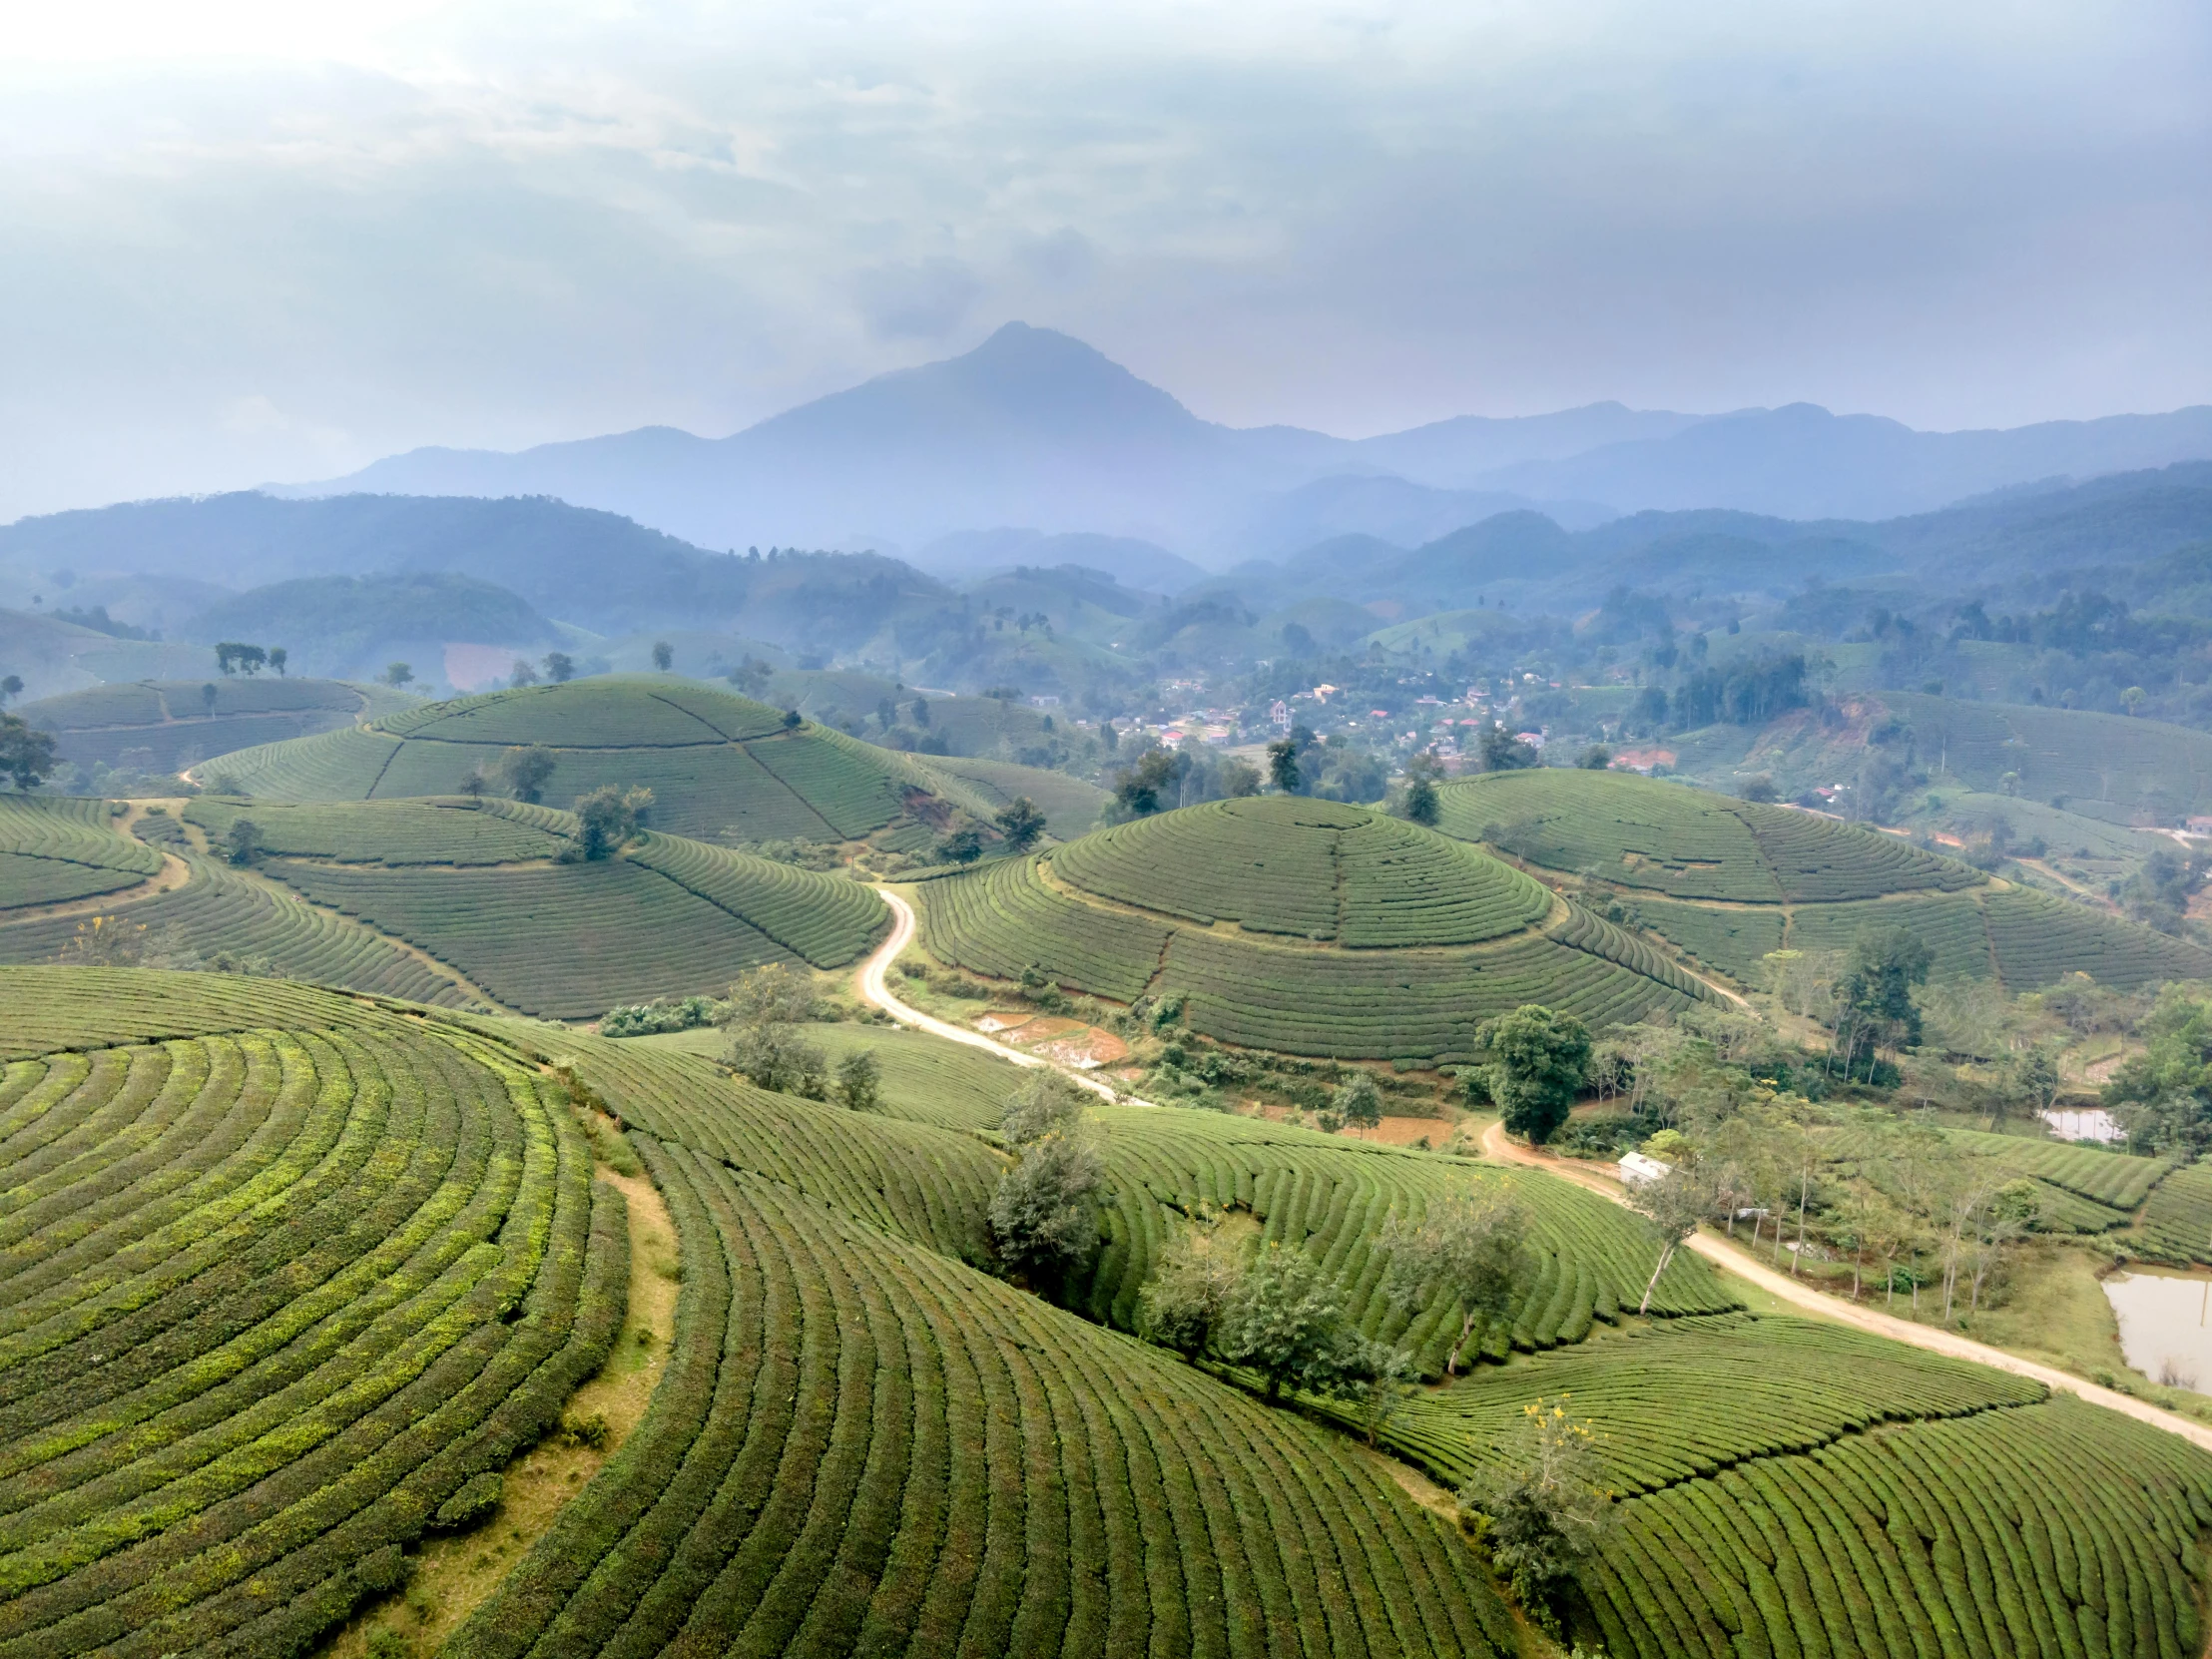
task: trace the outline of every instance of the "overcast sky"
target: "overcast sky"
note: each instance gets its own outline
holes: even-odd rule
[[[1578,0],[1194,4],[941,0],[897,6],[764,0],[749,5],[288,0],[15,0],[0,9],[0,515],[331,474],[421,443],[510,447],[661,422],[716,436],[871,373],[960,351],[1010,317],[1072,331],[1214,419],[1372,434],[1457,413],[1522,414],[1604,399],[1698,411],[1804,399],[1946,429],[2212,402],[2212,9],[2195,0],[2063,4],[1974,0]]]

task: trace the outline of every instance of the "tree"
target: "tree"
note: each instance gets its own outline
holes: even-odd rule
[[[489,787],[490,782],[480,765],[471,768],[465,775],[459,786],[462,794],[471,800],[480,802]]]
[[[1579,769],[1586,770],[1603,771],[1611,768],[1613,757],[1612,752],[1603,745],[1594,745],[1585,749],[1578,758],[1576,764]]]
[[[1418,826],[1433,827],[1438,821],[1440,806],[1435,784],[1443,777],[1443,766],[1433,753],[1424,751],[1411,757],[1406,768],[1407,782],[1402,804],[1403,817]]]
[[[930,713],[926,700],[917,696],[911,704],[911,716],[913,723],[917,728],[926,729],[930,726]]]
[[[1161,749],[1152,749],[1141,755],[1133,766],[1119,775],[1114,790],[1116,809],[1126,818],[1147,817],[1174,806],[1186,764],[1183,758]]]
[[[1218,786],[1222,799],[1242,799],[1259,795],[1263,786],[1263,779],[1259,771],[1243,758],[1233,757],[1224,762],[1218,774]]]
[[[1267,747],[1269,782],[1282,793],[1292,795],[1300,793],[1302,781],[1298,748],[1294,739],[1287,737],[1270,743]]]
[[[1241,1276],[1225,1307],[1215,1340],[1216,1352],[1229,1364],[1248,1367],[1262,1376],[1268,1400],[1276,1400],[1286,1384],[1326,1394],[1345,1390],[1366,1358],[1358,1334],[1349,1330],[1332,1281],[1304,1250],[1269,1241]]]
[[[2147,694],[2142,686],[2129,686],[2121,694],[2121,699],[2125,712],[2131,717],[2139,715],[2141,710],[2147,699]]]
[[[896,723],[897,717],[896,709],[890,698],[886,696],[880,699],[876,708],[875,717],[879,731],[887,734]]]
[[[1089,1098],[1089,1093],[1052,1067],[1029,1068],[1021,1080],[1005,1098],[1001,1110],[1000,1131],[1009,1146],[1019,1148],[1034,1144],[1050,1135],[1073,1132],[1081,1123]]]
[[[387,665],[381,677],[383,682],[394,689],[398,689],[412,682],[415,677],[410,665],[404,662],[394,662]]]
[[[1871,1069],[1878,1048],[1916,1048],[1922,1040],[1922,1015],[1912,995],[1913,988],[1926,982],[1934,959],[1931,948],[1909,929],[1896,924],[1878,928],[1870,924],[1860,929],[1838,989],[1831,1060],[1840,1053],[1846,1076],[1854,1076],[1862,1053]]]
[[[233,865],[250,865],[263,851],[262,832],[254,821],[241,817],[232,822],[225,833],[224,844],[225,855]]]
[[[994,822],[998,828],[1008,851],[1017,854],[1029,850],[1046,830],[1046,817],[1027,796],[1020,796],[1011,801],[995,815]]]
[[[0,707],[4,707],[7,702],[21,695],[24,689],[24,683],[20,676],[11,673],[0,679]]]
[[[822,1049],[803,1038],[794,1026],[764,1021],[737,1024],[732,1028],[726,1053],[726,1063],[759,1086],[817,1101],[828,1099],[827,1057]]]
[[[633,788],[626,791],[607,784],[575,800],[574,808],[579,824],[575,846],[583,859],[596,861],[608,858],[635,838],[654,799],[651,789]]]
[[[773,963],[751,970],[732,983],[717,1022],[726,1026],[749,1023],[802,1023],[813,1019],[817,1007],[813,979],[803,970],[791,964]]]
[[[803,725],[805,719],[797,708],[786,709],[782,722],[783,728],[788,731],[795,731]]]
[[[880,1108],[880,1067],[872,1050],[862,1049],[846,1055],[838,1064],[836,1070],[835,1100],[846,1109],[858,1112],[873,1112]]]
[[[0,775],[10,779],[18,791],[27,791],[37,788],[52,772],[56,764],[56,741],[52,734],[31,728],[20,716],[0,713]]]
[[[1490,1098],[1498,1105],[1506,1132],[1524,1136],[1533,1144],[1542,1144],[1564,1123],[1584,1081],[1592,1051],[1588,1028],[1575,1016],[1530,1003],[1484,1022],[1476,1030],[1475,1046],[1482,1059]]]
[[[273,647],[268,651],[268,663],[281,678],[286,676],[286,669],[288,661],[288,651],[282,647]]]
[[[1489,772],[1529,769],[1540,765],[1541,758],[1535,747],[1509,732],[1500,724],[1494,722],[1480,734],[1479,747],[1482,771]]]
[[[552,750],[541,744],[506,749],[498,763],[501,777],[513,799],[527,803],[538,803],[557,766]]]
[[[1755,804],[1774,804],[1780,800],[1780,792],[1769,774],[1758,774],[1746,780],[1739,793],[1744,801]]]
[[[1336,1091],[1334,1103],[1338,1115],[1346,1125],[1364,1131],[1379,1126],[1382,1114],[1382,1096],[1375,1078],[1364,1069],[1354,1069]]]
[[[1073,1128],[1053,1132],[1025,1146],[1015,1167],[1000,1178],[988,1208],[989,1229],[1000,1258],[1011,1269],[1040,1284],[1055,1285],[1092,1256],[1099,1242],[1096,1196],[1104,1182],[1104,1164],[1085,1138]]]
[[[258,673],[261,667],[270,661],[270,654],[262,647],[241,642],[219,642],[215,648],[220,673],[227,677],[242,671],[250,677]]]
[[[1648,1220],[1659,1239],[1660,1253],[1639,1305],[1639,1315],[1648,1314],[1649,1303],[1661,1276],[1683,1242],[1693,1234],[1707,1210],[1706,1199],[1689,1169],[1677,1166],[1658,1178],[1631,1186],[1626,1194],[1629,1205]]]
[[[654,666],[660,672],[668,672],[673,666],[673,649],[669,642],[662,640],[654,643],[651,653]]]
[[[567,683],[575,677],[575,663],[568,654],[556,651],[549,653],[542,659],[546,677],[557,685]]]
[[[1462,1515],[1471,1521],[1494,1567],[1507,1579],[1520,1606],[1555,1636],[1560,1634],[1558,1603],[1580,1565],[1596,1551],[1612,1521],[1612,1492],[1604,1483],[1593,1424],[1569,1415],[1564,1405],[1539,1399],[1524,1407],[1520,1443],[1506,1460],[1485,1467],[1457,1495]]]
[[[1225,1318],[1241,1273],[1232,1250],[1211,1233],[1194,1227],[1181,1230],[1157,1258],[1154,1272],[1140,1293],[1137,1312],[1139,1332],[1149,1341],[1174,1350],[1193,1363],[1208,1350]]]
[[[1469,1340],[1492,1323],[1504,1321],[1529,1263],[1522,1241],[1528,1232],[1528,1218],[1499,1185],[1430,1202],[1417,1224],[1408,1223],[1393,1211],[1385,1220],[1376,1247],[1386,1257],[1388,1294],[1403,1310],[1413,1314],[1441,1294],[1459,1309],[1462,1326],[1447,1358],[1446,1375],[1455,1375],[1456,1361]]]
[[[510,686],[515,689],[522,689],[538,684],[539,676],[533,665],[524,659],[516,658],[513,662],[510,673]]]
[[[941,862],[960,864],[973,863],[981,856],[984,846],[981,830],[973,825],[965,825],[956,829],[938,840],[934,849],[935,856]]]
[[[202,688],[201,699],[203,703],[204,717],[212,717],[218,696],[217,687],[212,683],[205,683]]]

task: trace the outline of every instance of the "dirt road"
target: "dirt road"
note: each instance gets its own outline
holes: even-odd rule
[[[1716,1236],[1700,1232],[1686,1246],[1724,1272],[1735,1274],[1804,1312],[1935,1353],[1975,1362],[2033,1380],[2183,1437],[2212,1451],[2212,1425],[2176,1415],[2138,1398],[2086,1382],[2069,1374],[1953,1334],[1909,1322],[1829,1296],[1785,1274],[1758,1264]],[[1591,1168],[1540,1153],[1507,1137],[1501,1124],[1491,1124],[1482,1137],[1483,1153],[1496,1160],[1536,1168],[1598,1193],[1615,1203],[1625,1203],[1620,1187]]]
[[[1079,1085],[1109,1101],[1125,1105],[1152,1106],[1158,1104],[1118,1091],[1104,1080],[1002,1044],[978,1032],[929,1015],[899,1000],[889,988],[887,970],[914,935],[916,924],[912,906],[898,894],[876,888],[895,916],[892,931],[854,974],[854,990],[863,1000],[887,1012],[898,1023],[959,1043],[985,1050],[1020,1066],[1054,1068]]]

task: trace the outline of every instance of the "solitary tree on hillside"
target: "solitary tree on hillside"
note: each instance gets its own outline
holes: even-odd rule
[[[489,781],[480,765],[470,769],[463,777],[459,787],[462,794],[473,801],[481,801],[489,786]]]
[[[796,708],[789,708],[785,712],[782,724],[786,731],[797,730],[804,722],[804,718],[800,710]]]
[[[577,799],[573,806],[579,822],[576,849],[584,860],[604,860],[636,838],[643,819],[653,803],[653,791],[641,787],[625,790],[606,784]]]
[[[1385,1220],[1377,1244],[1387,1260],[1387,1283],[1392,1299],[1406,1312],[1415,1312],[1440,1293],[1457,1306],[1462,1324],[1447,1359],[1447,1375],[1455,1374],[1456,1360],[1472,1335],[1506,1317],[1529,1261],[1522,1242],[1528,1230],[1528,1218],[1498,1184],[1429,1203],[1417,1224],[1408,1223],[1393,1211]]]
[[[652,650],[652,660],[656,669],[662,672],[669,672],[673,663],[673,650],[668,641],[655,641]]]
[[[1354,1069],[1337,1090],[1334,1102],[1337,1113],[1346,1125],[1363,1132],[1379,1126],[1382,1114],[1382,1095],[1375,1078],[1364,1069]]]
[[[1256,1370],[1265,1382],[1267,1399],[1276,1400],[1286,1383],[1317,1392],[1340,1392],[1365,1357],[1357,1332],[1350,1329],[1332,1282],[1305,1250],[1270,1241],[1241,1276],[1227,1303],[1215,1341],[1216,1350],[1227,1362]]]
[[[1251,763],[1241,758],[1233,757],[1223,763],[1218,776],[1218,786],[1223,799],[1241,799],[1259,795],[1263,786],[1262,776]]]
[[[896,709],[890,698],[884,697],[879,700],[875,713],[875,718],[880,732],[888,733],[896,723]]]
[[[1637,1184],[1627,1191],[1628,1204],[1648,1220],[1659,1239],[1660,1252],[1639,1304],[1639,1316],[1647,1313],[1656,1285],[1682,1243],[1695,1232],[1707,1209],[1707,1198],[1689,1168],[1677,1167],[1656,1178]]]
[[[1002,1103],[1000,1132],[1009,1145],[1022,1148],[1052,1134],[1070,1131],[1080,1125],[1089,1097],[1087,1092],[1050,1067],[1030,1069]]]
[[[1266,749],[1269,765],[1269,782],[1278,790],[1285,794],[1295,795],[1299,793],[1302,781],[1297,747],[1293,739],[1285,738],[1270,743]]]
[[[980,830],[971,824],[953,830],[936,843],[935,854],[940,861],[958,864],[967,864],[976,861],[981,855],[984,843]]]
[[[212,717],[218,696],[217,687],[212,683],[204,683],[201,692],[204,711],[204,716]]]
[[[751,971],[734,982],[717,1020],[730,1034],[726,1062],[760,1086],[818,1100],[828,1098],[827,1055],[799,1034],[797,1024],[813,1016],[815,1000],[812,982],[804,972],[787,964],[769,964]]]
[[[1045,816],[1027,796],[1017,797],[1000,810],[994,819],[1009,852],[1018,854],[1031,848],[1047,829]]]
[[[54,769],[56,762],[56,740],[51,734],[33,729],[20,716],[0,713],[0,775],[9,778],[19,791],[36,789]]]
[[[1533,1003],[1485,1021],[1477,1029],[1475,1040],[1490,1097],[1500,1108],[1505,1129],[1540,1145],[1564,1123],[1586,1075],[1592,1045],[1587,1027],[1578,1018]]]
[[[916,696],[911,705],[911,715],[914,725],[918,728],[927,729],[930,725],[930,714],[927,702],[923,698]]]
[[[254,821],[242,817],[233,821],[224,836],[224,850],[229,861],[235,865],[245,865],[253,863],[263,850],[262,833],[259,827]]]
[[[1443,776],[1443,766],[1432,752],[1424,751],[1409,758],[1406,769],[1407,781],[1403,799],[1403,815],[1408,821],[1426,827],[1433,827],[1438,820],[1440,805],[1435,783]]]
[[[404,662],[394,662],[387,665],[381,678],[383,682],[394,689],[398,689],[412,682],[415,677],[410,665]]]
[[[1505,729],[1502,724],[1494,723],[1481,733],[1479,745],[1483,772],[1529,769],[1540,765],[1540,756],[1533,746]]]
[[[510,673],[510,686],[515,689],[520,689],[535,685],[540,678],[536,670],[526,659],[516,658],[513,662]]]
[[[0,707],[4,707],[7,702],[20,695],[24,689],[24,683],[18,675],[11,674],[0,678]]]
[[[1577,1568],[1594,1553],[1613,1519],[1612,1496],[1596,1451],[1596,1434],[1590,1423],[1570,1416],[1563,1404],[1537,1400],[1524,1408],[1520,1444],[1504,1461],[1488,1464],[1457,1495],[1462,1516],[1472,1524],[1494,1567],[1508,1580],[1522,1608],[1556,1637],[1561,1633],[1557,1602],[1572,1583]]]
[[[998,1254],[1007,1266],[1040,1285],[1056,1285],[1091,1258],[1098,1246],[1097,1195],[1104,1182],[1104,1165],[1087,1138],[1072,1130],[1061,1130],[1028,1145],[1014,1169],[1001,1177],[988,1207],[988,1224]]]
[[[1158,1257],[1153,1275],[1141,1291],[1138,1304],[1138,1329],[1151,1342],[1174,1350],[1193,1363],[1208,1350],[1225,1317],[1242,1271],[1232,1248],[1209,1232],[1193,1227],[1182,1230]]]
[[[1613,757],[1611,751],[1603,745],[1593,745],[1582,752],[1577,761],[1577,767],[1584,770],[1603,771],[1611,767]]]
[[[288,650],[283,647],[269,648],[268,663],[281,678],[285,677],[288,660]]]
[[[537,803],[556,768],[556,762],[551,750],[542,745],[510,748],[502,755],[499,766],[501,776],[512,798],[525,803]]]
[[[573,659],[567,654],[556,651],[547,654],[543,660],[546,677],[556,684],[566,683],[575,677],[575,667]]]
[[[837,1064],[835,1094],[838,1104],[852,1111],[871,1112],[880,1106],[880,1067],[872,1051],[863,1049],[847,1055]]]

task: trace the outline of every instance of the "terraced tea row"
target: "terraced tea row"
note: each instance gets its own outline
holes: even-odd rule
[[[186,885],[111,911],[101,925],[128,930],[138,945],[157,955],[192,952],[212,961],[222,953],[291,979],[451,1006],[467,1003],[470,994],[451,976],[380,935],[199,854],[184,853],[191,877]],[[0,962],[22,964],[53,962],[73,950],[92,918],[69,915],[0,924]]]
[[[1047,860],[1008,859],[918,886],[923,943],[938,957],[992,977],[1013,978],[1034,967],[1062,985],[1127,1002],[1147,993],[1178,998],[1191,1028],[1236,1044],[1347,1058],[1402,1058],[1445,1063],[1472,1059],[1475,1029],[1483,1019],[1530,1001],[1568,1010],[1601,1027],[1715,995],[1647,944],[1502,865],[1363,810],[1272,798],[1187,810],[1097,833],[1055,850]],[[1248,931],[1257,913],[1290,930],[1294,902],[1264,897],[1276,882],[1312,870],[1355,871],[1334,894],[1336,946],[1273,943]],[[1265,825],[1296,854],[1269,868],[1206,864],[1206,849],[1221,841],[1244,857],[1266,843]],[[1246,924],[1227,926],[1196,912],[1203,888],[1192,872],[1212,868]],[[1493,933],[1509,918],[1514,930],[1469,947],[1408,946],[1403,940],[1419,931]],[[1321,932],[1322,907],[1308,894],[1307,931]],[[1424,911],[1420,896],[1434,891],[1442,901]],[[1168,872],[1147,883],[1146,863]]]
[[[119,832],[113,826],[108,802],[10,794],[0,796],[0,915],[9,910],[62,902],[136,886],[158,872],[163,862],[158,851]]]
[[[1764,1456],[1621,1503],[1619,1525],[1584,1578],[1586,1630],[1616,1656],[1876,1655],[1986,1659],[2009,1655],[2193,1659],[2202,1651],[2200,1538],[2212,1524],[2212,1460],[2187,1440],[2061,1395],[2049,1401],[1848,1435],[1809,1452]]]
[[[1518,1452],[1523,1408],[1534,1399],[1561,1400],[1598,1430],[1597,1450],[1608,1484],[1625,1496],[1650,1492],[1760,1456],[1802,1452],[1881,1423],[1949,1416],[2040,1401],[2048,1394],[2043,1384],[1968,1363],[1940,1358],[1838,1326],[1793,1318],[1729,1317],[1668,1322],[1502,1367],[1482,1367],[1448,1388],[1420,1394],[1385,1426],[1382,1437],[1394,1450],[1454,1487]]]
[[[2176,1171],[2158,1184],[2148,1196],[2133,1247],[2148,1258],[2183,1265],[2193,1263],[2212,1264],[2212,1165],[2198,1164]]]
[[[639,1141],[679,1223],[684,1269],[671,1364],[644,1423],[447,1648],[458,1659],[663,1652],[1459,1655],[1512,1651],[1511,1626],[1463,1547],[1380,1472],[1293,1415],[1263,1408],[1155,1350],[1091,1326],[942,1257],[859,1225],[780,1184],[643,1136]]]
[[[1132,1329],[1138,1294],[1175,1230],[1202,1209],[1248,1211],[1262,1222],[1264,1238],[1304,1249],[1326,1265],[1366,1335],[1405,1348],[1425,1375],[1440,1375],[1460,1325],[1459,1307],[1441,1297],[1411,1312],[1392,1306],[1375,1240],[1392,1210],[1411,1225],[1439,1198],[1503,1183],[1529,1214],[1532,1273],[1509,1321],[1471,1334],[1467,1358],[1580,1342],[1598,1319],[1614,1321],[1621,1307],[1636,1308],[1657,1252],[1636,1218],[1569,1183],[1436,1155],[1355,1143],[1305,1130],[1220,1114],[1168,1109],[1100,1108],[1111,1196],[1104,1249],[1089,1280],[1069,1292],[1070,1303],[1101,1321]],[[1722,1312],[1737,1304],[1698,1259],[1683,1252],[1670,1264],[1654,1294],[1653,1311],[1663,1316]]]
[[[1679,898],[1763,902],[1831,902],[1912,890],[1958,890],[1986,879],[1962,862],[1921,851],[1898,837],[1789,809],[1751,804],[1626,774],[1539,769],[1489,774],[1448,784],[1439,791],[1440,829],[1464,840],[1488,839],[1530,862],[1569,874],[1591,873],[1609,882]]]
[[[657,828],[689,836],[749,840],[859,838],[910,824],[906,796],[936,794],[988,817],[991,808],[964,785],[936,777],[901,758],[809,723],[787,730],[784,712],[712,688],[658,677],[648,681],[606,677],[428,705],[361,727],[228,754],[219,769],[258,801],[307,802],[452,796],[472,772],[496,775],[509,749],[542,744],[555,762],[547,798],[565,803],[603,786],[652,788]]]
[[[573,820],[560,831],[514,821],[465,800],[294,805],[259,802],[244,804],[203,796],[186,807],[185,820],[205,830],[211,840],[220,842],[239,819],[248,819],[257,828],[262,847],[275,854],[350,863],[487,865],[555,857],[567,842]]]
[[[439,1523],[441,1508],[536,1440],[605,1356],[626,1304],[627,1242],[621,1196],[591,1182],[589,1154],[558,1093],[493,1043],[344,998],[279,984],[119,970],[0,970],[17,1059],[0,1076],[0,1182],[11,1194],[0,1249],[0,1654],[296,1653],[403,1572],[399,1550]],[[83,1050],[27,1053],[27,1032]]]
[[[1222,919],[1239,921],[1246,931],[1294,935],[1357,947],[1472,943],[1526,927],[1550,911],[1549,892],[1508,866],[1366,809],[1272,797],[1218,802],[1101,830],[1069,844],[1052,861],[1052,875],[1083,892],[1210,925]]]

